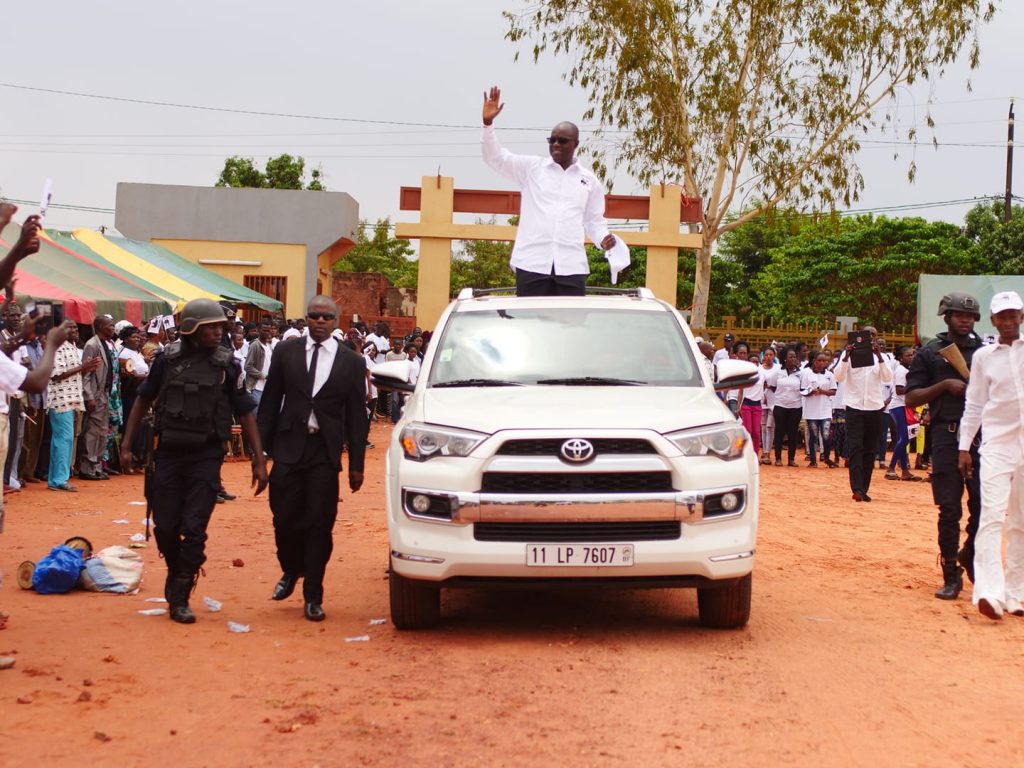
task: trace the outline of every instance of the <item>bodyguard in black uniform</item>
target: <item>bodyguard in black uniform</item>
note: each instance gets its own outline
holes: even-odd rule
[[[130,443],[142,417],[155,402],[157,443],[153,480],[149,495],[155,525],[154,533],[160,553],[165,558],[168,570],[164,589],[171,619],[182,624],[196,622],[188,601],[205,558],[206,531],[216,499],[225,444],[230,438],[232,416],[237,417],[244,433],[252,446],[252,478],[258,495],[267,485],[266,463],[252,411],[256,405],[245,391],[237,387],[240,371],[230,351],[220,344],[225,316],[223,309],[212,299],[196,299],[184,305],[179,338],[154,359],[149,376],[139,388],[122,440],[122,466],[131,467]]]
[[[938,351],[945,347],[956,344],[969,369],[974,352],[981,346],[981,341],[973,331],[975,322],[980,319],[980,304],[976,298],[965,293],[951,292],[941,299],[937,314],[944,317],[948,330],[939,334],[915,355],[908,374],[905,392],[907,406],[914,407],[928,404],[931,415],[932,465],[932,489],[934,502],[938,505],[938,540],[944,583],[934,596],[946,600],[955,600],[962,589],[964,569],[973,584],[974,540],[979,524],[981,502],[979,461],[980,431],[971,448],[974,471],[971,479],[965,481],[959,471],[958,458],[959,427],[965,404],[966,380]],[[960,550],[960,521],[962,517],[962,499],[965,485],[968,493],[968,518],[965,544]]]

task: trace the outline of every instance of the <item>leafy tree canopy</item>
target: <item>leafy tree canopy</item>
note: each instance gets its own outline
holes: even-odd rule
[[[310,182],[305,185],[305,158],[283,154],[279,156],[268,159],[264,171],[260,171],[255,165],[254,159],[237,156],[228,157],[215,185],[221,187],[286,189],[324,191],[326,187],[322,184],[322,172],[318,169],[312,169]]]
[[[567,81],[586,90],[592,104],[582,119],[599,121],[596,170],[607,179],[611,167],[622,164],[640,182],[678,181],[689,196],[702,198],[702,248],[696,261],[693,324],[703,326],[709,297],[713,245],[720,235],[777,205],[814,205],[826,211],[854,200],[864,185],[855,161],[859,136],[872,127],[893,127],[887,107],[898,86],[937,76],[967,47],[971,67],[979,62],[978,27],[993,16],[996,2],[978,0],[668,0],[530,0],[522,13],[506,13],[509,40],[525,44],[535,59],[549,51],[568,58]],[[762,202],[738,217],[729,214],[755,196]]]
[[[986,270],[988,263],[956,225],[917,218],[890,219],[883,217],[863,217],[827,219],[803,226],[797,234],[771,252],[771,261],[753,281],[752,286],[764,314],[778,321],[790,323],[829,320],[837,316],[855,316],[882,329],[914,324],[916,317],[917,286],[919,274],[976,274]]]
[[[417,264],[414,251],[407,240],[394,238],[391,233],[392,226],[389,218],[379,219],[371,226],[367,220],[361,220],[357,236],[357,243],[345,256],[333,265],[333,270],[341,272],[367,272],[382,273],[395,287],[414,288],[417,282]]]
[[[988,264],[988,271],[993,274],[1012,275],[1024,274],[1024,207],[1017,205],[1012,206],[1010,222],[1004,222],[1004,202],[994,201],[989,204],[978,204],[966,215],[965,235],[977,244],[979,254]]]

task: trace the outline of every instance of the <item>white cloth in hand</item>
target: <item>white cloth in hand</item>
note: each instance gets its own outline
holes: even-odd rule
[[[630,266],[630,252],[628,247],[621,238],[615,236],[615,245],[610,249],[604,252],[609,264],[611,276],[611,282],[613,285],[617,284],[617,278],[619,273]]]

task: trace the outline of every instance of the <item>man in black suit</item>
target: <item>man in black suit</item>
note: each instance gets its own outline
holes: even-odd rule
[[[339,344],[331,334],[336,325],[337,308],[331,297],[315,296],[307,306],[308,337],[294,338],[279,343],[275,350],[261,400],[257,420],[264,449],[274,462],[270,475],[270,496],[278,558],[284,574],[273,590],[272,600],[284,600],[292,594],[299,578],[303,578],[304,613],[309,621],[323,621],[323,576],[333,548],[332,531],[336,518],[343,443],[349,446],[349,486],[354,493],[362,486],[367,424],[366,406],[366,370],[363,356]]]

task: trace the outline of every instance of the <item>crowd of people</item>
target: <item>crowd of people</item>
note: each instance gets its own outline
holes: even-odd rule
[[[948,329],[924,345],[897,347],[891,355],[874,327],[864,327],[835,355],[822,343],[816,350],[803,343],[769,344],[754,352],[750,344],[726,333],[720,350],[698,337],[698,345],[710,368],[723,358],[756,362],[758,375],[752,386],[724,391],[722,398],[745,427],[762,464],[782,467],[785,447],[788,467],[797,467],[797,448],[803,446],[808,466],[846,467],[854,502],[871,502],[869,492],[875,462],[890,481],[929,481],[938,512],[937,535],[943,582],[934,597],[954,601],[962,591],[964,574],[974,585],[972,600],[984,616],[1000,620],[1005,613],[1024,617],[1024,495],[1020,488],[1024,475],[1024,346],[1020,336],[1024,304],[1016,292],[998,292],[990,304],[990,321],[1000,334],[982,340],[973,329],[982,314],[977,298],[957,291],[944,295],[937,308]],[[1004,524],[1007,534],[1007,561],[1004,573],[1001,551]],[[911,471],[910,454],[916,454],[914,468],[929,471],[925,476]],[[966,526],[961,529],[965,493],[968,513]]]

